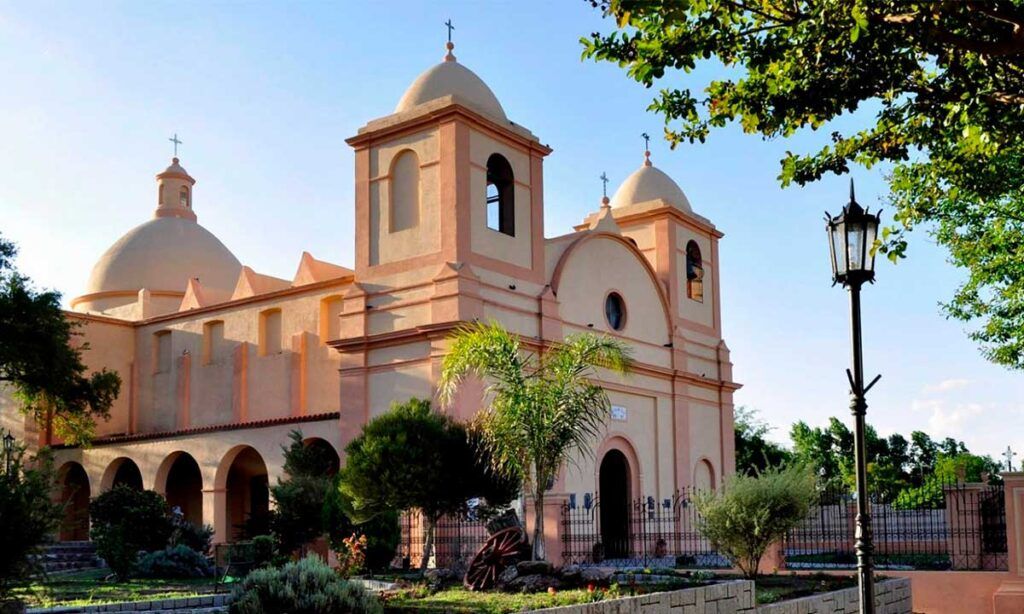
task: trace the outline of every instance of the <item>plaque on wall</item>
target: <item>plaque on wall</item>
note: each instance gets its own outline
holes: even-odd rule
[[[610,413],[611,419],[615,421],[626,421],[628,416],[627,408],[620,406],[612,405]]]

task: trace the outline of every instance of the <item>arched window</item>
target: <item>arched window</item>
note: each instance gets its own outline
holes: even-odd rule
[[[180,198],[180,206],[186,208],[190,208],[189,195],[189,191],[187,187],[182,187],[179,194]]]
[[[164,330],[154,333],[154,347],[153,351],[154,373],[159,373],[171,371],[172,355],[172,339],[170,330]]]
[[[394,232],[415,227],[419,221],[420,199],[420,175],[419,162],[416,153],[410,150],[405,150],[396,157],[393,163],[391,173],[391,185],[390,231]]]
[[[492,154],[487,160],[487,185],[486,189],[487,227],[510,236],[515,236],[514,178],[511,166],[506,158],[499,154]]]
[[[282,352],[282,317],[280,309],[274,308],[260,312],[259,341],[259,355],[264,356],[278,354]]]
[[[699,302],[703,302],[703,281],[704,271],[702,263],[701,253],[699,247],[695,241],[692,240],[688,242],[686,249],[686,262],[687,294],[688,298]]]

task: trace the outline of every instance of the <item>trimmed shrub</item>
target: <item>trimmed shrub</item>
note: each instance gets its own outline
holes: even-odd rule
[[[699,530],[714,546],[749,578],[756,578],[759,563],[770,544],[783,538],[788,531],[804,520],[817,499],[815,475],[802,466],[793,466],[788,468],[767,470],[756,477],[738,474],[728,479],[721,490],[702,493],[696,497],[695,504],[700,515]]]
[[[130,575],[139,551],[158,551],[166,547],[173,530],[169,507],[163,497],[154,491],[140,491],[123,485],[119,485],[95,498],[89,506],[92,524],[90,534],[92,540],[96,545],[98,555],[103,558],[119,580],[126,580]]]
[[[136,573],[137,577],[172,579],[212,577],[214,573],[214,567],[208,558],[202,554],[183,545],[168,546],[163,550],[148,553],[140,557],[136,565]]]
[[[381,603],[359,585],[343,580],[317,557],[308,557],[297,562],[288,563],[282,567],[258,569],[251,572],[235,591],[230,608],[231,614],[333,614],[342,612],[356,614],[376,614],[384,612]]]
[[[273,565],[279,558],[285,558],[277,552],[277,544],[273,536],[269,535],[257,535],[251,539],[253,568]]]
[[[187,520],[176,506],[171,513],[172,532],[168,542],[168,546],[184,546],[203,555],[209,555],[211,548],[214,529],[208,525],[196,525]]]

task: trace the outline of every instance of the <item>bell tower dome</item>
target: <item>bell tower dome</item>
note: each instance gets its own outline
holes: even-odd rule
[[[171,164],[162,172],[156,175],[158,186],[158,202],[154,217],[177,217],[196,221],[197,217],[192,208],[193,187],[196,182],[179,163],[179,158],[174,157]]]

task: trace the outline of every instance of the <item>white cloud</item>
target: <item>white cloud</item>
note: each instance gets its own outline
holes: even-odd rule
[[[968,386],[972,383],[971,380],[963,378],[953,378],[949,379],[943,380],[936,384],[925,386],[923,393],[928,394],[943,393],[964,388]]]
[[[911,406],[913,411],[928,413],[928,433],[935,438],[953,437],[959,439],[963,439],[968,427],[976,425],[978,416],[986,413],[984,407],[978,403],[958,403],[954,404],[938,399],[914,399]]]

